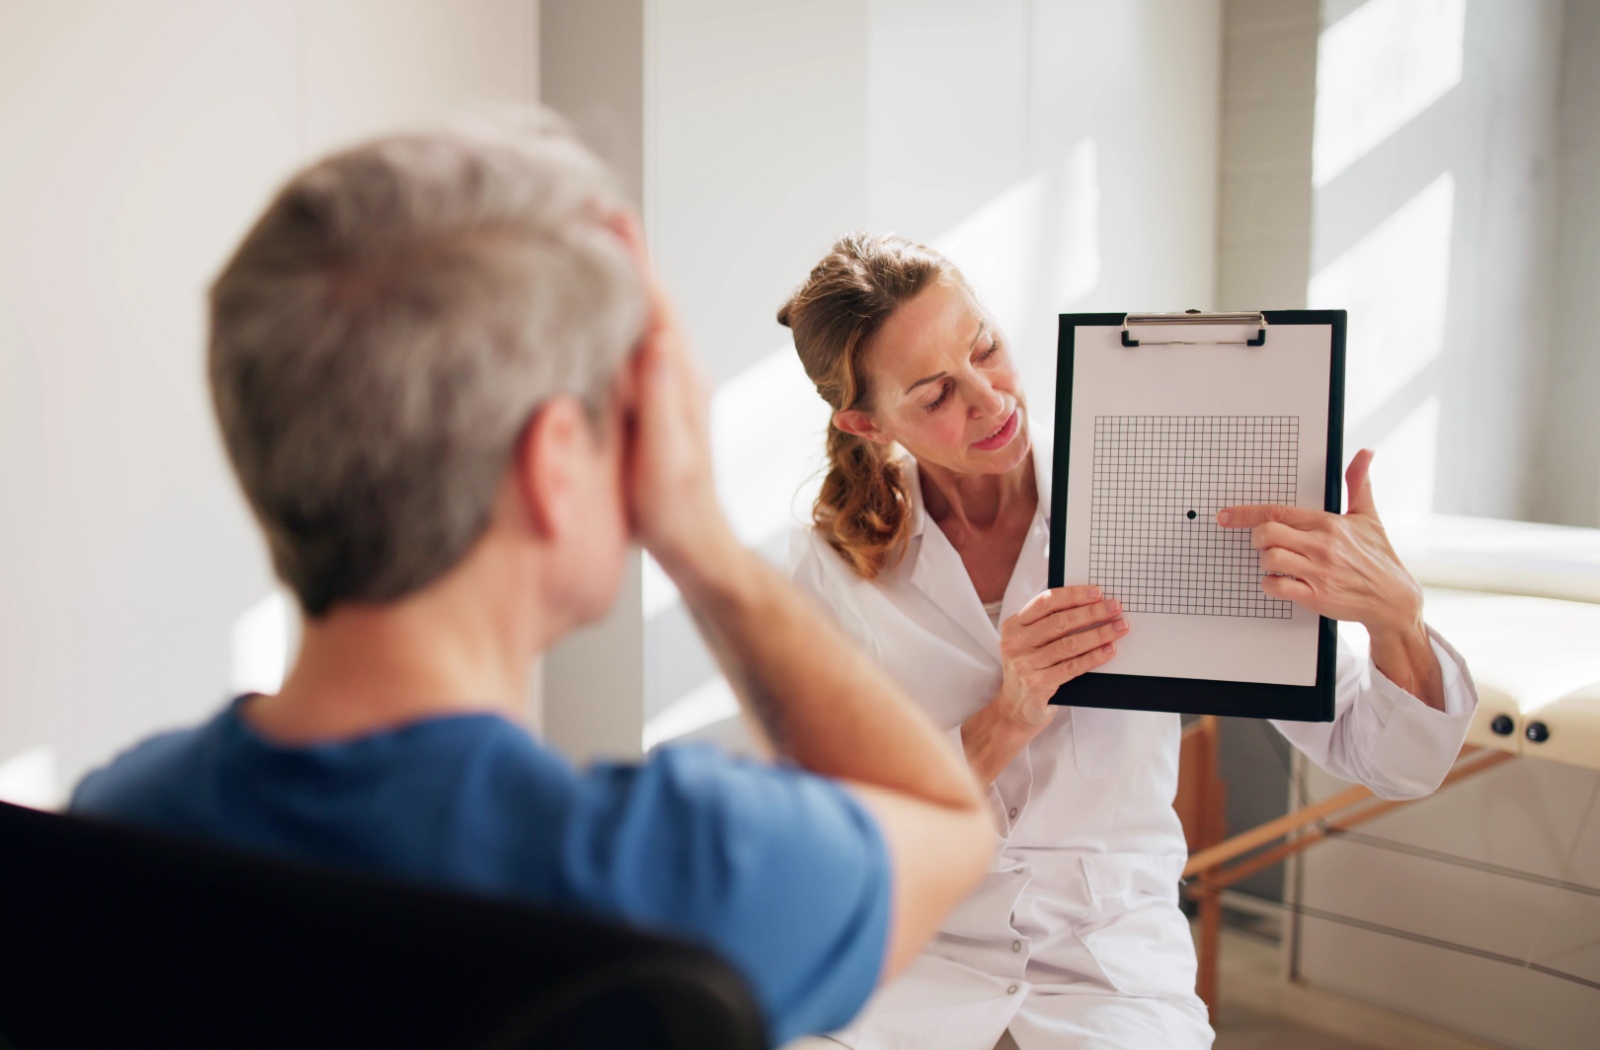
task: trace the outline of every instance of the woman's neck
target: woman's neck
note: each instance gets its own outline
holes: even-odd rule
[[[999,523],[1022,516],[1031,518],[1037,507],[1038,494],[1031,451],[1017,466],[1005,474],[961,474],[935,464],[918,463],[925,508],[931,519],[942,526],[953,525],[963,530],[987,531]]]

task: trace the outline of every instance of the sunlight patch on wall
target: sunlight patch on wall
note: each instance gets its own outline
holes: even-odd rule
[[[1440,399],[1435,395],[1429,397],[1377,443],[1370,477],[1379,513],[1386,518],[1404,519],[1432,513],[1435,505]],[[1355,449],[1346,449],[1347,456],[1354,453]]]
[[[717,388],[710,411],[713,454],[720,497],[736,534],[747,545],[758,545],[793,528],[801,520],[795,486],[819,469],[824,461],[823,442],[830,415],[829,409],[805,374],[792,344],[787,344]]]
[[[1363,423],[1442,352],[1448,300],[1455,188],[1453,176],[1447,171],[1312,278],[1307,292],[1310,307],[1348,309],[1350,317],[1347,345],[1346,432]]]
[[[718,676],[691,691],[645,723],[643,734],[643,747],[647,751],[662,743],[697,731],[735,717],[739,714],[738,700],[727,680]]]
[[[1324,30],[1319,37],[1313,152],[1313,184],[1320,189],[1462,81],[1464,56],[1465,0],[1371,0]]]
[[[297,621],[291,601],[282,591],[274,591],[254,604],[235,621],[232,631],[229,689],[234,693],[275,693],[280,688],[287,669]]]
[[[1081,140],[1062,161],[1016,184],[935,240],[933,245],[951,259],[974,286],[984,303],[1008,330],[1018,331],[1042,314],[1053,315],[1069,308],[1098,285],[1101,265],[1099,231],[1100,196],[1097,174],[1097,149],[1094,139]]]
[[[1094,139],[1082,139],[1062,159],[1009,189],[932,242],[964,272],[980,299],[1010,339],[1035,418],[1046,421],[1053,415],[1057,314],[1081,309],[1084,299],[1098,287],[1101,278],[1099,157]]]
[[[776,350],[716,388],[710,409],[712,452],[719,499],[739,540],[747,546],[761,547],[811,519],[809,509],[819,487],[824,457],[824,440],[830,412],[807,377],[791,343]],[[680,600],[675,586],[655,561],[646,555],[642,570],[643,614],[648,621]]]
[[[60,792],[56,754],[51,747],[38,746],[22,752],[0,764],[0,801],[36,809],[54,809],[64,802]]]

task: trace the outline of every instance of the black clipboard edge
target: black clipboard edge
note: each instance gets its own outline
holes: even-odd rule
[[[1288,721],[1328,722],[1334,720],[1337,649],[1337,621],[1322,616],[1319,624],[1317,684],[1309,687],[1106,673],[1086,674],[1060,687],[1049,702],[1058,705],[1280,719]],[[1270,325],[1327,325],[1331,327],[1329,408],[1324,509],[1336,513],[1342,510],[1343,414],[1347,312],[1343,310],[1280,310],[1262,312]],[[1069,462],[1075,328],[1120,326],[1127,315],[1116,313],[1059,314],[1054,460],[1051,478],[1059,477],[1056,467]],[[1052,589],[1064,585],[1064,538],[1067,505],[1065,485],[1052,483],[1048,583]]]

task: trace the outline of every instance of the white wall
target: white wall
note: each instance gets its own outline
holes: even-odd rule
[[[1593,177],[1600,152],[1599,16],[1593,3],[1536,0],[1229,0],[1226,10],[1219,284],[1221,307],[1308,305],[1349,309],[1346,455],[1365,445],[1377,448],[1374,481],[1379,508],[1391,523],[1436,512],[1594,524],[1600,521],[1600,419],[1591,407],[1600,376],[1587,310],[1600,280],[1600,186]],[[1271,815],[1269,782],[1284,782],[1283,763],[1248,726],[1227,729],[1223,765],[1245,792],[1230,794],[1230,812],[1239,824]],[[1270,871],[1252,880],[1253,888],[1269,893]]]
[[[837,235],[855,228],[896,232],[943,247],[962,266],[1017,345],[1038,420],[1052,419],[1056,312],[1068,309],[1180,309],[1213,305],[1221,2],[1145,0],[1117,4],[884,0],[656,0],[647,48],[647,218],[654,250],[719,387],[714,420],[722,492],[743,538],[777,558],[809,495],[793,498],[819,464],[826,410],[805,379],[775,310]],[[647,570],[645,582],[647,699],[651,740],[716,720],[732,703],[669,584]]]
[[[1583,5],[1550,0],[1322,0],[1312,174],[1314,201],[1310,303],[1351,309],[1346,447],[1376,446],[1374,480],[1379,508],[1388,517],[1439,512],[1513,518],[1552,513],[1561,484],[1589,494],[1600,475],[1590,390],[1566,385],[1593,372],[1577,301],[1588,307],[1598,262],[1584,146],[1597,141],[1593,100],[1594,16],[1570,26],[1588,34],[1563,46],[1563,20]],[[1600,930],[1592,811],[1599,785],[1592,771],[1521,759],[1308,851],[1298,867],[1295,974],[1316,984],[1508,1045],[1556,1048],[1591,1042],[1597,1013],[1595,935]],[[1342,787],[1312,772],[1313,798]]]
[[[1553,340],[1544,394],[1548,421],[1534,467],[1534,520],[1600,527],[1600,416],[1594,400],[1600,389],[1600,329],[1595,322],[1593,306],[1600,289],[1600,5],[1588,0],[1567,0],[1562,34],[1561,81],[1558,121],[1559,160],[1556,170],[1560,216],[1555,271]]]
[[[331,144],[395,125],[430,120],[472,100],[532,100],[536,85],[534,0],[151,0],[137,5],[110,0],[0,0],[0,474],[7,486],[0,535],[0,768],[19,753],[30,756],[8,783],[35,799],[64,791],[84,769],[155,729],[195,721],[217,708],[249,668],[248,650],[235,659],[235,630],[242,617],[281,637],[282,616],[261,604],[273,591],[264,553],[222,458],[203,381],[202,291],[279,180]]]
[[[1526,517],[1532,498],[1529,480],[1537,448],[1547,351],[1555,238],[1556,103],[1560,60],[1561,0],[1325,0],[1318,55],[1310,305],[1349,308],[1347,447],[1375,446],[1374,481],[1380,510],[1393,514],[1438,512],[1508,518]]]

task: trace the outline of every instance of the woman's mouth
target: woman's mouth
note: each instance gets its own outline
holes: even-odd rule
[[[1012,413],[1005,420],[994,432],[972,445],[974,449],[982,451],[993,451],[1004,447],[1012,441],[1020,428],[1020,409],[1013,409]]]

